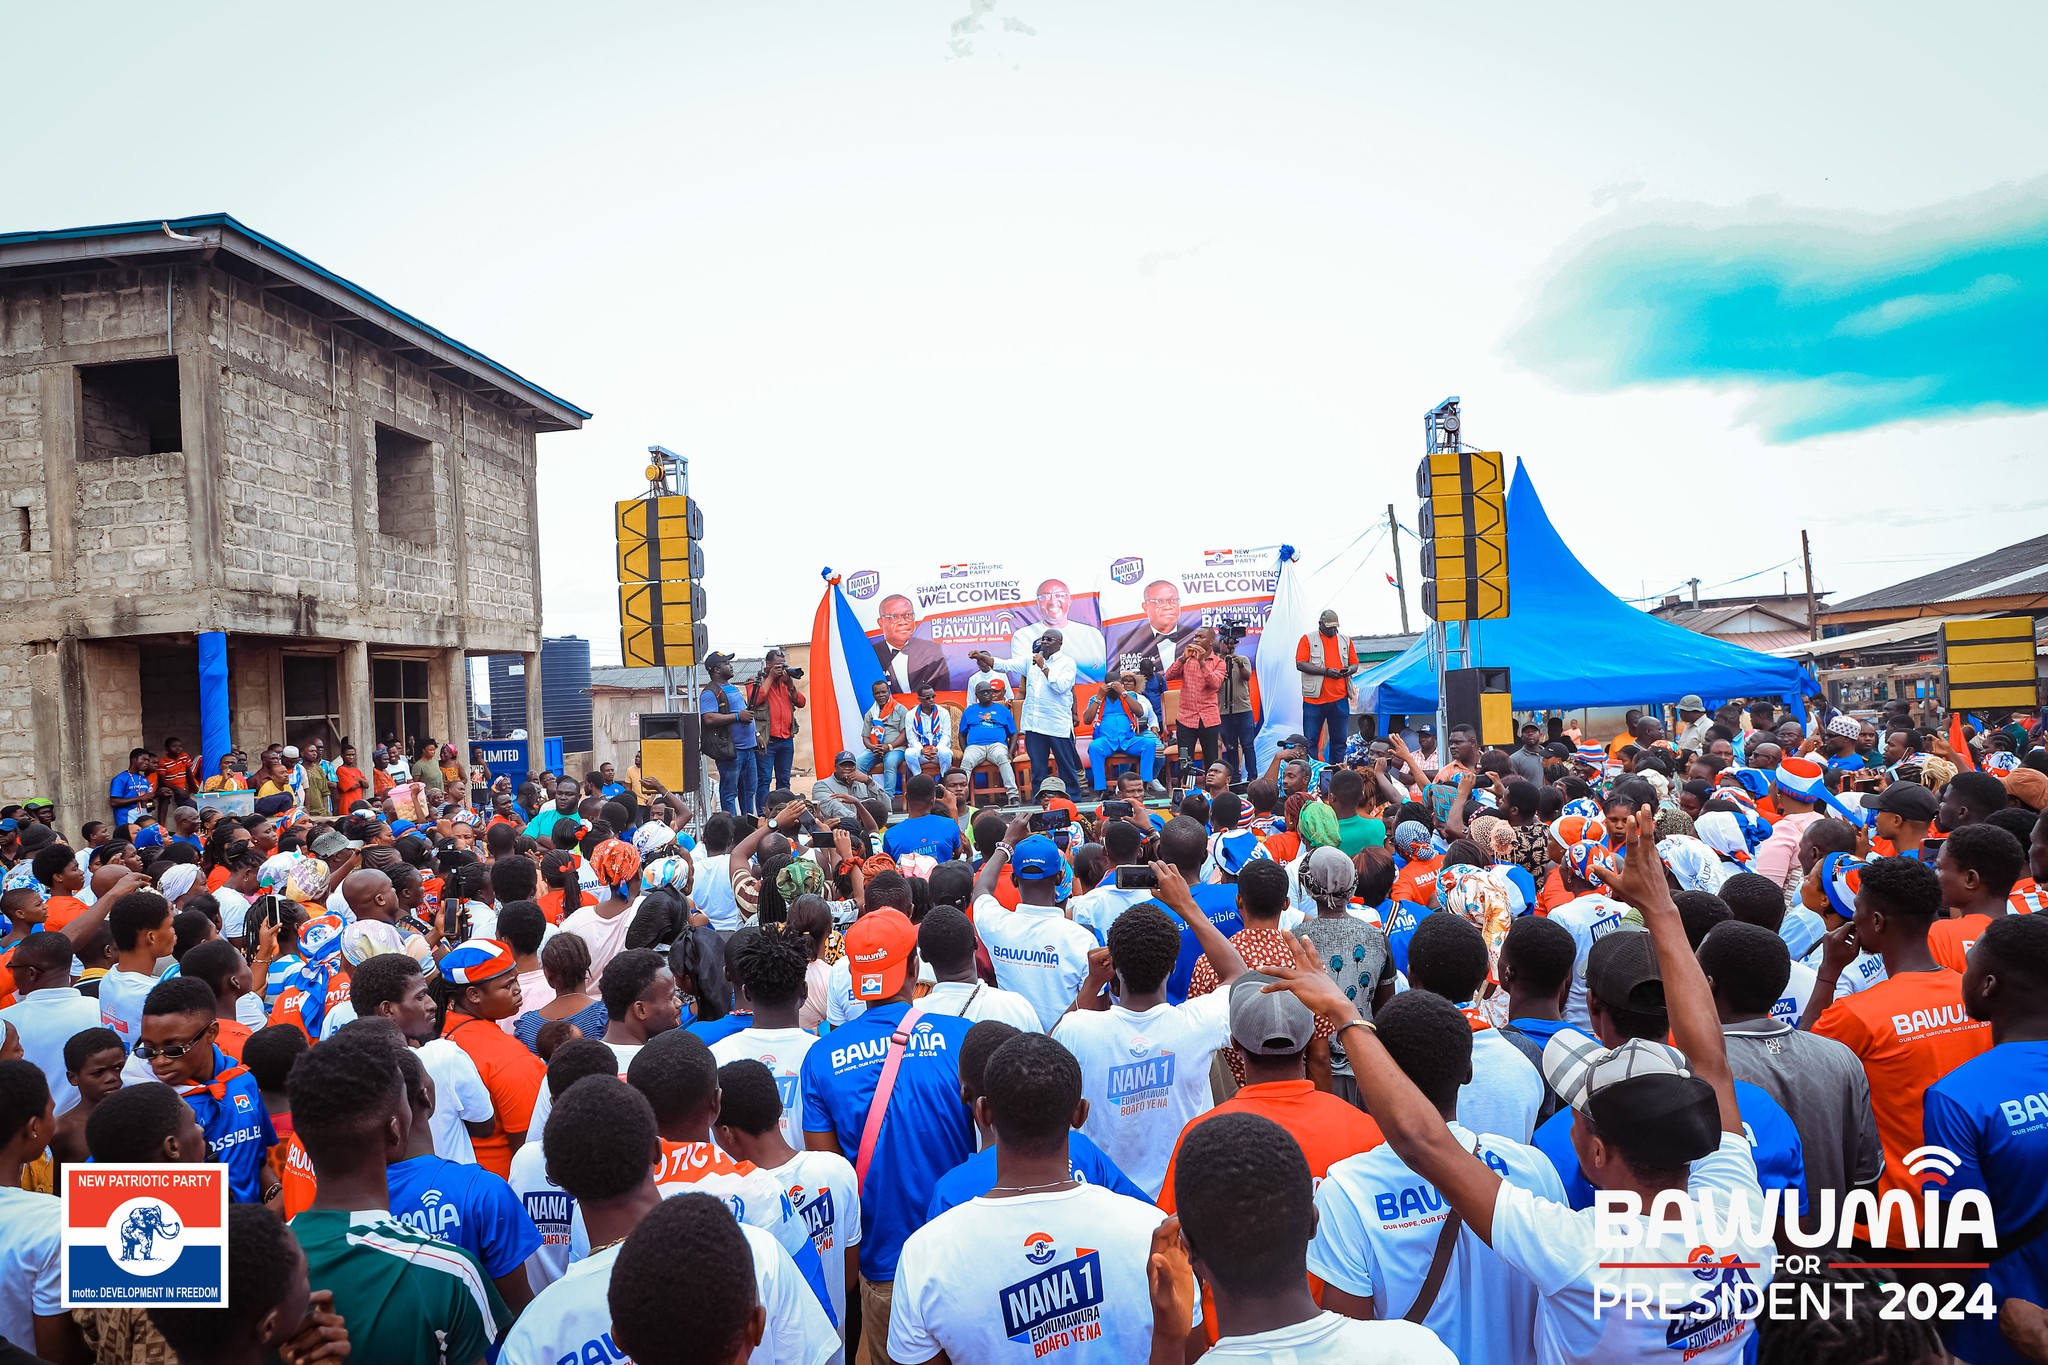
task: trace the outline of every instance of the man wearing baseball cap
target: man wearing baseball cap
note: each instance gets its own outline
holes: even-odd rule
[[[1761,1208],[1762,1196],[1714,1004],[1656,857],[1654,812],[1646,807],[1628,824],[1623,870],[1609,883],[1616,895],[1641,911],[1659,972],[1660,996],[1677,1049],[1635,1040],[1611,1049],[1562,1031],[1546,1047],[1546,1076],[1570,1105],[1572,1145],[1586,1174],[1603,1190],[1631,1196],[1645,1212],[1667,1191],[1714,1203],[1717,1216],[1688,1231],[1663,1231],[1642,1213],[1578,1211],[1513,1184],[1459,1142],[1429,1098],[1412,1082],[1313,954],[1304,948],[1293,967],[1271,972],[1338,1028],[1368,1107],[1406,1166],[1439,1192],[1476,1235],[1537,1285],[1536,1357],[1543,1360],[1646,1359],[1682,1350],[1691,1361],[1733,1365],[1748,1345],[1759,1296],[1774,1271],[1774,1243],[1727,1219],[1728,1204],[1739,1198]],[[1648,1291],[1649,1313],[1625,1314],[1606,1307]]]
[[[838,1153],[855,1163],[861,1183],[860,1300],[863,1338],[859,1360],[868,1365],[887,1365],[886,1347],[897,1259],[906,1238],[924,1222],[934,1183],[975,1152],[975,1130],[959,1098],[958,1054],[973,1023],[961,1017],[923,1013],[912,1006],[918,983],[917,927],[897,908],[881,908],[866,913],[845,931],[844,943],[853,994],[869,1007],[809,1050],[802,1065],[803,1125],[807,1148]]]
[[[1544,1049],[1544,1076],[1561,1101],[1572,1098],[1558,1082],[1551,1049],[1559,1037],[1571,1038],[1580,1052],[1595,1045],[1616,1050],[1635,1038],[1659,1043],[1670,1034],[1671,1024],[1656,947],[1645,933],[1627,926],[1593,943],[1585,973],[1592,1039],[1577,1030],[1561,1030]],[[1760,1188],[1782,1188],[1795,1198],[1805,1187],[1804,1150],[1797,1128],[1783,1108],[1768,1093],[1751,1083],[1736,1078],[1731,1082],[1742,1113]],[[1550,1158],[1564,1184],[1567,1201],[1576,1210],[1593,1206],[1597,1187],[1587,1171],[1569,1111],[1561,1110],[1538,1127],[1530,1142]]]
[[[1898,856],[1919,859],[1939,808],[1939,799],[1927,786],[1915,781],[1894,781],[1871,801],[1873,849],[1879,856]]]
[[[1058,890],[1067,868],[1055,842],[1045,835],[1031,835],[1025,818],[1013,818],[1003,840],[997,844],[975,880],[972,918],[994,966],[998,987],[1022,995],[1035,1009],[1043,1029],[1049,1031],[1073,1003],[1080,984],[1087,976],[1089,952],[1097,946],[1092,933],[1063,914]],[[1010,867],[1020,900],[1015,911],[1006,909],[994,894],[1004,866]]]

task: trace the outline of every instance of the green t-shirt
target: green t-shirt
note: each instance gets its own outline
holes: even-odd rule
[[[486,1273],[470,1254],[448,1243],[422,1235],[380,1210],[346,1212],[316,1209],[303,1211],[290,1225],[306,1257],[311,1288],[332,1290],[335,1309],[346,1321],[353,1359],[384,1365],[477,1365],[513,1318]]]
[[[1355,858],[1358,853],[1369,847],[1381,847],[1385,845],[1387,832],[1384,822],[1378,818],[1355,816],[1336,821],[1340,837],[1339,846],[1346,856]]]

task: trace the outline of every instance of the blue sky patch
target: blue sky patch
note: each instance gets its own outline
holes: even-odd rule
[[[1570,246],[1538,292],[1534,313],[1509,339],[1509,351],[1520,363],[1578,390],[1603,391],[1638,385],[1689,383],[1750,391],[1754,399],[1742,415],[1777,442],[1905,422],[2048,409],[2048,180],[2028,185],[1886,218],[1813,215],[1772,203],[1730,212],[1663,205],[1629,209]]]

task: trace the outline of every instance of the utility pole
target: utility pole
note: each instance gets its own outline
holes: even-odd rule
[[[1697,612],[1700,608],[1700,591],[1701,581],[1697,576],[1688,580],[1691,591],[1692,608]]]
[[[1410,632],[1408,609],[1405,590],[1405,573],[1402,563],[1399,545],[1400,528],[1397,520],[1395,505],[1390,503],[1387,510],[1395,568],[1396,585],[1399,602],[1401,629],[1404,635]]]
[[[1806,607],[1809,618],[1809,639],[1816,640],[1821,639],[1821,629],[1818,616],[1809,538],[1806,530],[1801,530],[1802,557],[1804,564]]]

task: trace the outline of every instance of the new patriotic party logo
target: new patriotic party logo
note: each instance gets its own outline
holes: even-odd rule
[[[63,1305],[66,1309],[117,1306],[227,1307],[226,1228],[228,1182],[226,1165],[109,1164],[71,1165],[63,1169],[61,1267]]]

